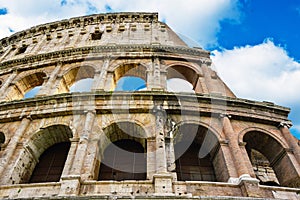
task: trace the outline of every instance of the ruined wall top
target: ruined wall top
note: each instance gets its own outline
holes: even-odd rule
[[[98,14],[72,18],[35,26],[23,31],[18,32],[10,36],[0,40],[0,56],[2,61],[21,58],[27,56],[69,49],[91,46],[120,45],[137,45],[135,44],[151,45],[155,44],[179,47],[188,47],[183,40],[181,40],[175,32],[163,22],[158,21],[158,13],[112,13],[110,14]]]

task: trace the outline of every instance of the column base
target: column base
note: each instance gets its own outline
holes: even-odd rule
[[[165,173],[167,174],[154,174],[153,178],[155,190],[155,194],[158,195],[168,194],[169,195],[173,193],[172,180],[173,178],[171,174]]]
[[[81,179],[80,175],[73,175],[75,176],[70,176],[62,177],[61,180],[61,186],[59,194],[59,196],[75,196],[79,195],[80,189]]]
[[[255,197],[260,198],[258,197],[263,197],[262,195],[263,193],[259,187],[259,180],[255,178],[253,178],[249,175],[248,174],[244,174],[239,177],[239,181],[238,185],[240,186],[243,196],[248,197]]]

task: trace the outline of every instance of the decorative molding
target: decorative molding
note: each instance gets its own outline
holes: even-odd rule
[[[280,122],[280,124],[278,126],[278,128],[284,127],[288,128],[288,129],[292,127],[293,125],[291,121],[284,121]]]
[[[159,57],[169,57],[170,55],[183,56],[196,56],[201,57],[202,62],[211,62],[209,57],[210,53],[207,51],[185,47],[179,47],[160,45],[155,46],[151,45],[106,45],[104,46],[93,46],[76,48],[58,51],[31,56],[27,56],[22,58],[10,60],[0,63],[0,68],[1,70],[23,64],[26,65],[36,63],[39,65],[43,65],[39,63],[44,61],[53,62],[58,62],[58,60],[67,59],[74,60],[75,56],[78,59],[87,59],[87,56],[91,57],[94,56],[99,57],[98,53],[104,56],[102,57],[107,57],[104,53],[114,53],[114,57],[120,58],[123,52],[133,52],[131,53],[140,52],[148,52],[142,57],[153,57],[153,55]]]
[[[49,23],[36,26],[23,31],[18,32],[8,37],[4,38],[0,40],[0,46],[6,47],[20,41],[25,38],[33,38],[34,36],[48,34],[49,36],[51,32],[59,31],[74,28],[83,28],[89,25],[107,24],[118,23],[158,23],[158,13],[141,13],[143,12],[135,13],[129,13],[123,12],[125,13],[118,13],[98,14],[86,16],[77,17]]]

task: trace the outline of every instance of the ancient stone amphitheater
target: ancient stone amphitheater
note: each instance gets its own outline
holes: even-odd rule
[[[289,131],[291,124],[287,117],[290,109],[267,102],[258,102],[237,98],[213,70],[209,52],[202,49],[190,47],[164,23],[158,21],[158,13],[117,13],[113,14],[100,14],[74,18],[36,26],[0,40],[0,176],[0,198],[7,199],[198,199],[300,199],[300,149],[298,140],[291,135]],[[181,83],[190,84],[190,91],[180,90]],[[142,82],[142,87],[130,88],[137,81]]]

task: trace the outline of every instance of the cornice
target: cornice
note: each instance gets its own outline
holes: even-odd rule
[[[223,96],[215,96],[203,94],[187,94],[164,92],[145,91],[141,92],[108,92],[101,91],[94,93],[67,93],[50,96],[39,97],[35,98],[0,103],[0,122],[14,121],[19,120],[21,115],[29,116],[33,119],[65,115],[82,114],[91,106],[95,108],[98,114],[117,113],[150,113],[156,102],[168,102],[162,105],[168,114],[172,114],[197,115],[214,117],[218,118],[222,114],[228,114],[234,120],[250,121],[273,125],[277,126],[281,121],[286,120],[290,109],[288,108],[264,102],[249,101],[244,99],[234,98],[230,98]],[[124,109],[124,101],[128,101],[128,108]],[[133,99],[139,104],[132,103]]]
[[[18,65],[40,63],[47,60],[53,62],[53,59],[60,59],[60,61],[65,60],[84,59],[89,58],[94,56],[98,57],[105,56],[108,54],[112,57],[118,57],[116,58],[124,57],[124,53],[126,53],[126,56],[132,56],[136,58],[137,56],[144,57],[154,56],[161,57],[178,57],[193,56],[198,57],[198,61],[205,63],[207,62],[209,63],[211,62],[209,58],[210,52],[201,49],[184,47],[159,45],[114,45],[94,46],[82,47],[69,49],[47,53],[34,55],[26,55],[25,57],[6,61],[0,63],[0,70],[6,69],[8,67],[10,68]]]
[[[39,25],[30,28],[23,31],[18,32],[8,37],[4,38],[0,40],[0,46],[6,47],[25,38],[33,37],[36,35],[43,34],[51,32],[58,31],[65,29],[78,28],[82,28],[88,25],[104,24],[127,23],[158,23],[158,13],[138,12],[122,12],[120,13],[113,13],[97,14],[85,16],[76,17]]]

